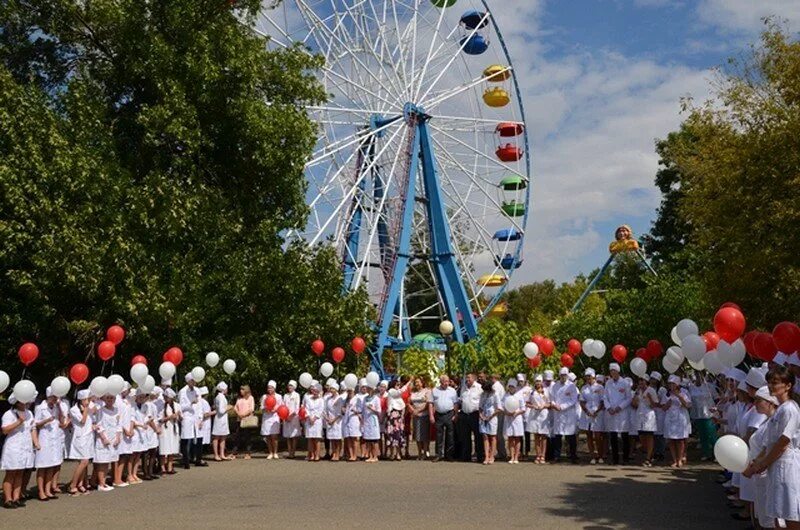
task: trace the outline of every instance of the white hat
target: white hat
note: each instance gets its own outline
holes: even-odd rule
[[[569,369],[566,367],[561,367],[559,371],[559,375],[569,375]]]
[[[643,379],[644,381],[648,381],[650,380],[650,376],[646,373],[640,378]]]
[[[605,376],[602,374],[600,374],[596,376],[596,380],[597,382],[602,384],[605,380]]]
[[[545,370],[544,373],[544,380],[547,381],[552,381],[554,376],[554,372],[551,370]]]
[[[270,387],[274,389],[276,388],[276,383],[274,380],[270,380],[267,385],[267,388],[271,388]]]
[[[185,382],[194,381],[194,379],[191,373],[192,372],[188,372],[185,376]]]
[[[761,364],[761,368],[765,371],[765,374],[769,369],[769,363],[765,361]]]
[[[122,392],[126,392],[130,390],[131,388],[130,382],[124,381],[123,384]]]
[[[171,387],[172,383],[172,378],[166,378],[161,380],[161,385],[164,386]]]
[[[756,398],[764,400],[769,402],[775,405],[775,406],[779,406],[779,403],[776,397],[770,394],[768,386],[764,385],[757,390],[755,396]]]
[[[166,398],[173,399],[176,397],[176,393],[170,388],[169,388],[164,391],[164,395]]]
[[[228,388],[227,384],[223,381],[223,382],[218,383],[216,387],[217,391],[222,392],[222,391],[226,391]]]
[[[293,386],[291,387],[297,388],[297,382],[294,380],[290,380],[287,384],[287,386]]]
[[[786,361],[786,365],[800,366],[800,352],[795,352],[794,354],[790,355],[788,355]]]
[[[339,391],[342,392],[349,390],[345,382],[343,380],[339,385]]]
[[[773,359],[773,363],[775,363],[781,366],[785,366],[785,364],[787,359],[787,355],[783,352],[778,351],[780,352],[777,352]]]
[[[617,363],[611,363],[609,366],[609,371],[615,371],[620,372],[620,365]]]
[[[132,388],[129,392],[129,398],[135,398],[137,395],[137,388]]]
[[[51,397],[52,395],[52,390],[51,386],[47,386],[46,389],[45,394],[47,398]]]
[[[208,387],[204,386],[198,389],[200,394],[198,395],[203,396],[208,395],[209,392]]]
[[[673,384],[680,385],[681,381],[680,377],[677,376],[673,374],[668,377],[668,383]]]
[[[751,368],[748,372],[745,378],[744,382],[751,387],[758,389],[766,385],[766,380],[765,375],[761,369],[757,368]]]
[[[650,373],[650,377],[651,379],[655,379],[657,381],[661,381],[662,379],[662,375],[660,372],[654,371]]]
[[[577,379],[577,375],[574,373],[569,371],[568,376],[569,381],[573,382]]]
[[[155,386],[151,392],[151,395],[155,395],[158,396],[162,395],[163,391],[164,390],[160,387]],[[206,395],[208,391],[207,387],[203,387],[205,390]]]
[[[541,374],[537,374],[534,379],[534,382],[543,382],[543,377]]]
[[[334,379],[333,378],[329,378],[326,382],[326,388],[331,388],[338,389],[339,387],[338,382]]]
[[[594,369],[590,367],[591,368],[586,368],[586,370],[584,372],[584,376],[587,377],[593,377],[597,374],[596,373]]]
[[[80,400],[87,399],[89,398],[91,394],[89,389],[82,389],[77,392],[77,399]]]
[[[732,379],[738,382],[742,381],[746,378],[747,374],[743,370],[736,368],[729,368],[725,374],[727,378]]]
[[[522,382],[526,381],[526,377],[525,374],[521,373],[516,374],[516,378],[517,380]]]
[[[737,389],[741,391],[747,392],[748,388],[748,386],[745,380],[743,380],[739,382],[737,386]]]
[[[518,383],[517,382],[515,378],[510,378],[507,382],[507,387],[512,387],[517,388]]]
[[[12,392],[8,398],[8,403],[13,406],[14,405],[17,403],[17,400],[14,394]]]
[[[388,381],[386,380],[381,380],[378,386],[388,387]]]
[[[358,388],[368,386],[366,378],[360,378],[358,382]]]

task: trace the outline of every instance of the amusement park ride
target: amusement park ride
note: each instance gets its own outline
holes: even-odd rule
[[[326,62],[318,77],[330,96],[324,105],[307,107],[308,114],[319,126],[318,146],[306,165],[309,217],[306,228],[285,234],[287,241],[300,237],[311,244],[334,245],[341,259],[344,290],[366,289],[377,316],[373,324],[376,338],[370,351],[372,368],[383,375],[382,353],[385,348],[404,349],[412,343],[412,323],[426,321],[428,329],[444,319],[454,323],[453,339],[462,343],[476,337],[479,320],[505,311],[498,301],[515,270],[520,266],[530,198],[530,154],[522,101],[509,54],[496,22],[485,0],[452,0],[288,0],[276,9],[264,8],[255,28],[269,38],[269,46],[291,47],[299,42],[307,52],[322,55]]]

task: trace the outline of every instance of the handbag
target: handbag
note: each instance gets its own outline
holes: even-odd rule
[[[254,428],[258,427],[258,418],[254,415],[250,415],[240,420],[240,428]]]

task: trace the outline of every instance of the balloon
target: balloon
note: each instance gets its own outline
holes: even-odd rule
[[[439,325],[439,330],[441,335],[448,336],[452,334],[454,330],[454,326],[452,322],[448,320],[443,320]]]
[[[113,325],[109,327],[106,333],[106,339],[111,342],[115,345],[118,345],[124,339],[125,335],[125,329],[118,325]]]
[[[113,342],[106,340],[108,341],[102,341],[97,347],[97,354],[103,361],[107,361],[114,357],[116,347]]]
[[[754,343],[755,339],[760,332],[753,330],[744,335],[742,339],[744,343],[747,353],[754,357],[757,357],[755,352]]]
[[[139,390],[145,394],[150,394],[155,387],[155,380],[151,375],[147,375],[143,382],[139,384]]]
[[[702,358],[699,362],[695,362],[689,359],[687,359],[687,360],[690,365],[694,370],[701,371],[705,370],[705,366],[703,361]]]
[[[707,331],[703,336],[706,340],[706,345],[707,351],[717,349],[720,340],[720,336],[716,333],[711,331]]]
[[[687,336],[692,335],[699,335],[699,329],[696,323],[689,319],[682,319],[676,326],[676,333],[678,337],[681,341],[685,340]]]
[[[746,321],[744,316],[740,310],[732,307],[724,307],[719,310],[714,317],[714,329],[719,336],[727,342],[732,343],[742,335],[746,327]]]
[[[358,355],[364,352],[366,348],[366,344],[363,338],[359,337],[355,337],[351,343],[351,349]]]
[[[15,384],[13,389],[13,393],[18,402],[26,404],[32,402],[35,398],[37,393],[35,385],[29,380],[21,380]]]
[[[549,338],[545,338],[542,343],[539,347],[541,351],[545,356],[549,356],[554,352],[555,348],[555,344],[553,340]]]
[[[727,303],[723,303],[720,307],[721,308],[731,307],[741,312],[743,312],[742,311],[741,307],[736,304],[732,302],[725,302]]]
[[[628,352],[626,347],[622,345],[618,344],[613,346],[611,352],[612,357],[619,363],[623,363],[627,357]]]
[[[540,355],[538,355],[533,358],[529,359],[528,360],[528,364],[531,369],[535,369],[539,367],[541,365],[542,359]]]
[[[570,355],[575,356],[580,354],[582,346],[578,340],[573,338],[567,342],[567,350]]]
[[[217,353],[212,351],[212,352],[207,353],[205,359],[206,363],[210,368],[214,368],[218,365],[220,361],[220,357]]]
[[[308,372],[304,372],[298,378],[300,386],[301,386],[306,389],[310,387],[313,380],[313,377]]]
[[[125,385],[125,381],[121,375],[117,374],[113,374],[108,377],[107,382],[107,386],[106,393],[113,395],[117,395],[121,393]]]
[[[39,352],[39,348],[33,343],[24,343],[19,349],[18,352],[19,359],[25,366],[29,366],[32,363],[38,358]]]
[[[301,406],[298,412],[298,416],[301,420],[305,420],[307,416],[307,414],[306,410],[304,406]]]
[[[170,362],[176,366],[176,367],[180,365],[182,361],[184,356],[182,350],[177,347],[170,347],[164,354],[162,360],[166,362]]]
[[[132,366],[130,370],[130,374],[131,380],[139,384],[148,374],[148,370],[147,365],[139,363]],[[158,369],[164,379],[172,376],[171,375],[164,377],[162,370],[165,363]],[[174,365],[172,374],[174,374]]]
[[[504,402],[504,407],[507,412],[512,413],[516,412],[519,409],[520,405],[519,399],[513,396],[509,396]]]
[[[681,348],[676,346],[671,346],[667,351],[665,356],[665,360],[669,360],[670,363],[677,366],[680,366],[684,359],[684,355]]]
[[[744,361],[746,354],[746,350],[743,339],[737,339],[732,345],[733,353],[733,357],[732,362],[734,363],[733,366],[740,364]]]
[[[312,351],[316,356],[320,356],[323,352],[325,347],[323,341],[319,339],[315,339],[311,344],[311,347]]]
[[[773,339],[778,350],[790,354],[796,351],[800,350],[800,328],[797,324],[790,322],[781,322],[775,326],[772,333]]]
[[[585,354],[590,357],[593,357],[592,351],[592,346],[591,346],[594,341],[593,339],[589,338],[590,339],[585,339],[582,344],[582,349]]]
[[[91,382],[89,388],[92,396],[97,397],[102,397],[106,394],[108,385],[107,379],[102,376],[96,376]]]
[[[345,351],[341,347],[337,347],[332,350],[331,354],[333,361],[337,364],[341,363],[344,360],[345,356]]]
[[[147,365],[147,359],[142,355],[137,355],[132,358],[131,362],[131,366],[138,364],[142,364]]]
[[[754,344],[754,348],[757,356],[761,359],[767,361],[772,361],[777,352],[777,347],[770,333],[760,333],[755,339]]]
[[[288,417],[290,413],[289,409],[287,406],[282,404],[278,408],[276,412],[281,421],[285,421]]]
[[[199,366],[195,366],[191,371],[192,377],[193,378],[195,382],[200,383],[204,378],[206,374],[205,369]]]
[[[358,384],[358,378],[355,374],[351,373],[348,373],[344,378],[345,385],[346,385],[348,389],[356,389]]]
[[[236,369],[236,363],[233,359],[228,359],[223,362],[223,370],[224,370],[226,374],[230,375],[234,373]]]
[[[561,355],[561,365],[565,367],[570,368],[574,365],[574,359],[569,353],[565,353]]]
[[[679,367],[679,365],[673,363],[668,359],[665,356],[662,360],[662,365],[663,367],[668,373],[673,374]]]
[[[734,352],[733,346],[729,344],[724,340],[720,340],[718,344],[717,351],[719,360],[724,366],[729,367],[734,367],[742,361],[740,360],[737,362],[737,357],[736,352]]]
[[[169,361],[164,361],[159,367],[159,374],[162,380],[171,378],[175,375],[176,371],[176,367],[173,363]],[[133,376],[133,371],[131,374],[132,378],[137,384],[141,385],[141,383],[146,377],[148,375],[146,370],[139,373],[135,379]]]
[[[746,469],[748,462],[748,446],[742,439],[734,435],[724,435],[717,440],[714,446],[714,456],[718,463],[726,469],[732,472],[740,473]]]
[[[366,379],[368,386],[374,387],[378,387],[377,386],[380,380],[379,376],[376,372],[372,371],[366,375]]]
[[[630,361],[630,371],[638,377],[643,377],[647,372],[647,362],[643,359],[639,357],[636,357]]]
[[[663,351],[663,345],[657,340],[653,339],[648,342],[646,348],[648,354],[651,359],[655,359],[662,355]]]
[[[637,358],[639,358],[645,361],[645,363],[649,362],[650,359],[647,353],[647,352],[646,348],[640,348],[636,351],[635,356]]]
[[[0,370],[0,393],[4,392],[8,387],[10,383],[10,379],[8,375],[5,371]]]
[[[592,348],[594,353],[594,358],[601,359],[605,355],[606,351],[606,345],[600,340],[594,340],[592,344]]]
[[[270,412],[274,411],[277,401],[274,395],[267,395],[264,401],[264,407],[266,411]]]
[[[524,345],[523,350],[524,354],[527,359],[532,359],[539,354],[539,348],[535,342],[529,342]]]
[[[718,352],[715,350],[711,350],[713,351],[708,352],[703,359],[704,366],[707,371],[715,375],[722,373],[726,368],[719,359]]]
[[[531,342],[532,342],[536,343],[540,350],[545,339],[543,336],[537,334],[531,337]]]
[[[71,387],[70,380],[63,376],[58,376],[53,379],[50,385],[52,393],[55,396],[61,398],[68,394]]]
[[[320,367],[320,374],[324,377],[330,377],[333,372],[334,368],[332,364],[325,362]]]
[[[672,340],[676,345],[681,346],[682,344],[682,339],[678,336],[677,331],[677,326],[674,326],[671,331],[670,336]]]
[[[79,385],[86,381],[89,375],[89,370],[88,366],[82,363],[76,363],[70,368],[69,372],[69,376],[71,380],[74,384]]]
[[[705,341],[699,336],[695,334],[688,335],[683,338],[682,351],[686,358],[694,362],[698,362],[703,359],[703,358],[706,353],[706,348]]]

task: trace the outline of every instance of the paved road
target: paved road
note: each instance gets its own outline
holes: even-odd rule
[[[677,529],[744,528],[728,517],[721,489],[713,481],[717,470],[712,466],[693,466],[676,472],[663,468],[646,469],[634,466],[545,465],[496,463],[492,466],[446,462],[312,463],[284,460],[255,459],[216,463],[136,486],[74,498],[64,495],[58,500],[45,503],[30,500],[26,509],[0,510],[0,528],[21,528],[25,525],[56,528],[139,528],[156,524],[162,528],[270,528],[280,526],[290,528],[356,528],[445,527],[489,525],[495,528],[666,528]],[[63,476],[72,471],[69,464]]]

